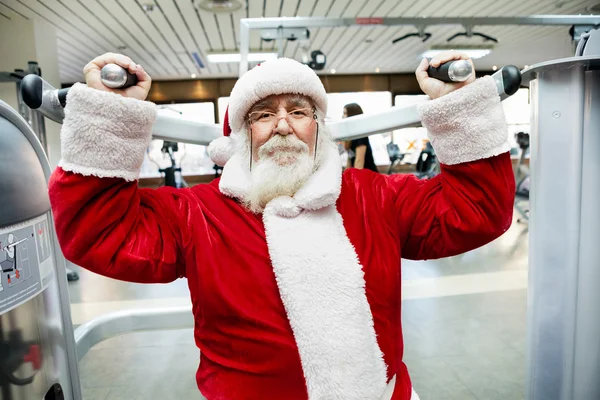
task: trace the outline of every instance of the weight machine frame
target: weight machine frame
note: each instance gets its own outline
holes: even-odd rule
[[[293,17],[271,18],[245,18],[240,20],[240,51],[241,57],[239,69],[239,76],[243,75],[248,69],[248,58],[250,47],[250,31],[257,29],[268,29],[277,31],[279,57],[282,57],[281,50],[284,37],[282,35],[284,29],[306,29],[310,28],[364,26],[415,26],[419,32],[424,32],[426,27],[434,25],[457,25],[465,27],[466,32],[471,32],[473,27],[478,26],[501,25],[535,25],[574,26],[574,39],[579,39],[577,36],[581,30],[587,30],[600,27],[600,16],[546,15],[533,15],[535,16],[511,17],[452,17],[448,18],[436,17],[394,17],[342,18],[320,17]]]

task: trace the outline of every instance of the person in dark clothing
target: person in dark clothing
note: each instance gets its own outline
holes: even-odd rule
[[[359,169],[368,169],[375,172],[379,172],[374,161],[372,149],[368,137],[363,138],[350,141],[346,141],[344,145],[346,150],[348,151],[348,168],[353,167]],[[345,106],[343,112],[343,118],[345,118],[363,114],[362,108],[357,103],[352,103]]]

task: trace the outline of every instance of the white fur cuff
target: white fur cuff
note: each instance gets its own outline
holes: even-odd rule
[[[504,113],[494,80],[490,77],[486,76],[462,88],[442,97],[419,106],[423,126],[427,128],[431,143],[435,150],[440,162],[447,165],[452,165],[495,156],[510,150],[510,146],[508,142],[508,129]]]
[[[151,141],[151,130],[156,117],[156,109],[153,103],[124,97],[119,95],[90,88],[82,84],[76,84],[68,91],[64,122],[61,131],[61,145],[62,157],[59,166],[65,170],[85,175],[92,175],[100,177],[118,177],[130,181],[137,180],[145,151]]]

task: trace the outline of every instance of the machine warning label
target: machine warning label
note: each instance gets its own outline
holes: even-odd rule
[[[0,315],[25,302],[39,293],[46,287],[53,270],[51,239],[46,216],[44,216],[16,226],[0,229]]]

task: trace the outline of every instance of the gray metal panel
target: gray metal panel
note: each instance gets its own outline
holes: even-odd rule
[[[581,400],[600,399],[600,315],[597,308],[600,303],[600,271],[598,264],[600,257],[598,242],[600,235],[600,208],[597,203],[600,196],[600,157],[600,74],[598,60],[576,63],[572,58],[533,67],[534,72],[529,75],[532,100],[532,113],[530,254],[527,361],[528,365],[527,400]]]
[[[0,109],[0,161],[0,169],[2,176],[0,183],[0,227],[10,225],[24,221],[47,212],[50,208],[44,172],[36,154],[28,141],[19,129],[5,118],[6,110]]]
[[[533,115],[532,119],[530,237],[530,252],[527,361],[528,365],[527,392],[529,400],[577,400],[570,396],[573,386],[577,287],[579,264],[582,156],[582,114],[584,102],[583,86],[584,67],[576,66],[569,69],[556,69],[540,72],[537,81],[531,82]]]
[[[585,72],[585,85],[583,117],[583,153],[581,207],[581,239],[579,252],[579,268],[577,298],[577,314],[575,338],[575,349],[573,399],[600,399],[600,263],[600,181],[600,70]]]

